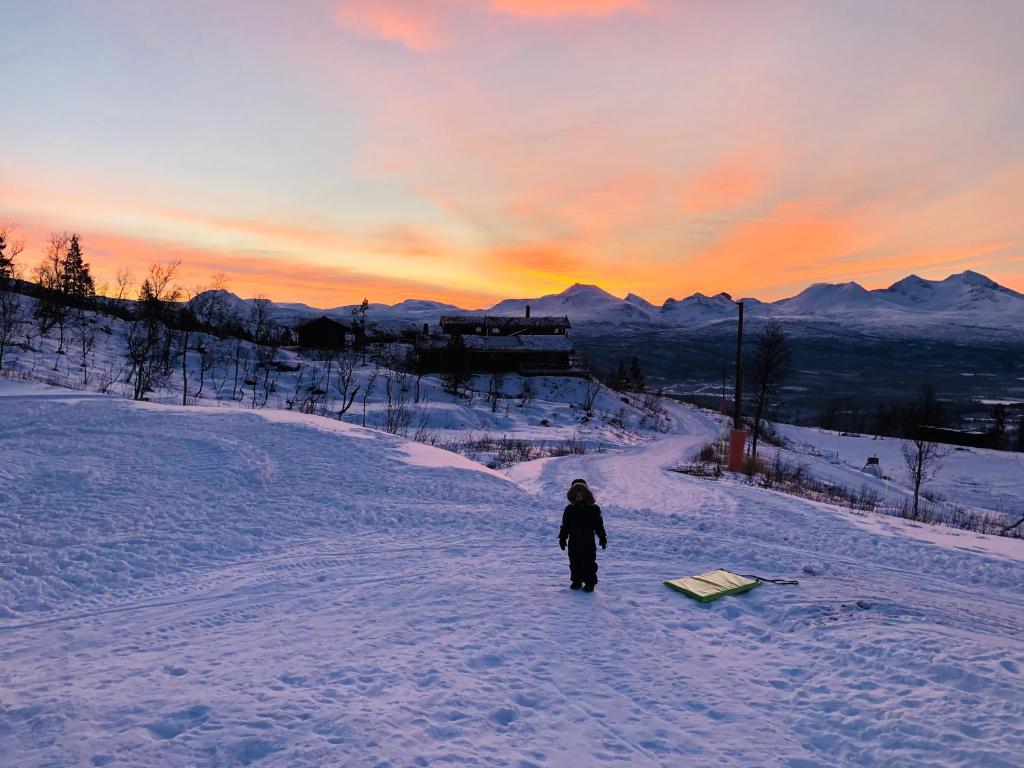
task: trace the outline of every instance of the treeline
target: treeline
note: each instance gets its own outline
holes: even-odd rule
[[[934,434],[949,429],[951,440],[956,440],[959,431],[964,439],[996,449],[1024,451],[1024,413],[1014,419],[1013,408],[1003,403],[954,402],[940,399],[933,386],[927,383],[901,401],[886,403],[877,403],[872,407],[862,408],[858,403],[834,400],[821,413],[816,425],[830,430],[908,439],[918,436],[923,428],[931,428]],[[981,430],[963,431],[963,424],[970,419],[970,413],[985,413]]]

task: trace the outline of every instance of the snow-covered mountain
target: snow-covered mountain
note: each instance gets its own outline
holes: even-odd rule
[[[990,330],[1024,332],[1024,296],[978,273],[967,271],[937,281],[911,275],[886,288],[869,290],[855,282],[813,284],[795,296],[768,303],[744,297],[746,316],[752,319],[776,319],[789,323],[842,323],[844,327],[869,329],[874,333],[896,332],[935,335],[955,326],[960,333]],[[681,299],[668,299],[659,307],[633,293],[621,299],[597,286],[576,283],[562,292],[533,298],[506,299],[489,308],[470,310],[432,300],[410,299],[391,305],[378,303],[370,304],[369,319],[380,327],[395,330],[436,323],[442,314],[490,314],[507,316],[524,315],[528,306],[533,315],[566,315],[577,329],[583,326],[601,330],[628,329],[691,328],[735,319],[736,303],[724,293],[709,296],[699,292]],[[273,304],[273,315],[279,323],[292,324],[324,314],[342,320],[350,320],[354,304],[319,310],[301,303]],[[243,314],[254,302],[224,291],[228,304]]]
[[[534,315],[568,316],[571,322],[610,322],[623,323],[650,322],[655,318],[657,310],[648,302],[632,294],[625,299],[621,299],[596,286],[577,283],[560,293],[547,295],[533,299],[508,299],[497,304],[488,310],[490,314],[511,316],[524,314],[528,305]]]
[[[940,281],[925,280],[915,275],[911,275],[876,293],[887,301],[905,307],[920,310],[945,311],[990,311],[997,308],[1001,310],[1018,308],[1024,299],[1024,295],[1001,285],[981,274],[969,270]]]

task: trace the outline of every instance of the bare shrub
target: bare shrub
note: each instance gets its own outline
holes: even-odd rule
[[[386,368],[382,377],[384,385],[385,399],[385,431],[391,434],[406,436],[408,432],[412,417],[408,404],[408,373]]]
[[[523,376],[520,391],[518,396],[519,406],[524,408],[528,406],[533,402],[535,394],[531,378]]]
[[[598,379],[591,375],[584,380],[584,385],[581,404],[582,409],[588,416],[592,414],[596,400],[601,390],[602,385]]]

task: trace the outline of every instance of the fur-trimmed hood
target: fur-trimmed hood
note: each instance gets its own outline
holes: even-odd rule
[[[577,495],[582,497],[582,501],[591,504],[596,503],[593,493],[584,479],[573,480],[567,493],[567,498],[570,503],[575,503]]]

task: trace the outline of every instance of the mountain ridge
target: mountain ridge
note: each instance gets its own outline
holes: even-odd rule
[[[1024,328],[1024,295],[970,269],[939,280],[928,280],[912,273],[885,288],[867,289],[855,281],[840,283],[815,282],[795,295],[770,302],[743,298],[747,316],[754,319],[833,321],[845,325],[883,327],[889,324],[904,327],[952,325],[995,329]],[[621,299],[597,285],[576,282],[561,292],[530,298],[507,298],[488,308],[471,310],[429,299],[406,299],[395,304],[370,303],[368,317],[382,327],[399,328],[436,323],[441,314],[490,314],[506,316],[525,314],[528,306],[533,316],[550,315],[567,316],[575,325],[661,328],[692,327],[729,320],[736,315],[736,303],[725,293],[710,295],[698,292],[679,299],[669,298],[660,307],[631,292]],[[324,310],[298,303],[273,304],[277,322],[294,323],[320,315],[346,320],[358,305],[344,305]],[[236,308],[252,302],[225,291]]]

